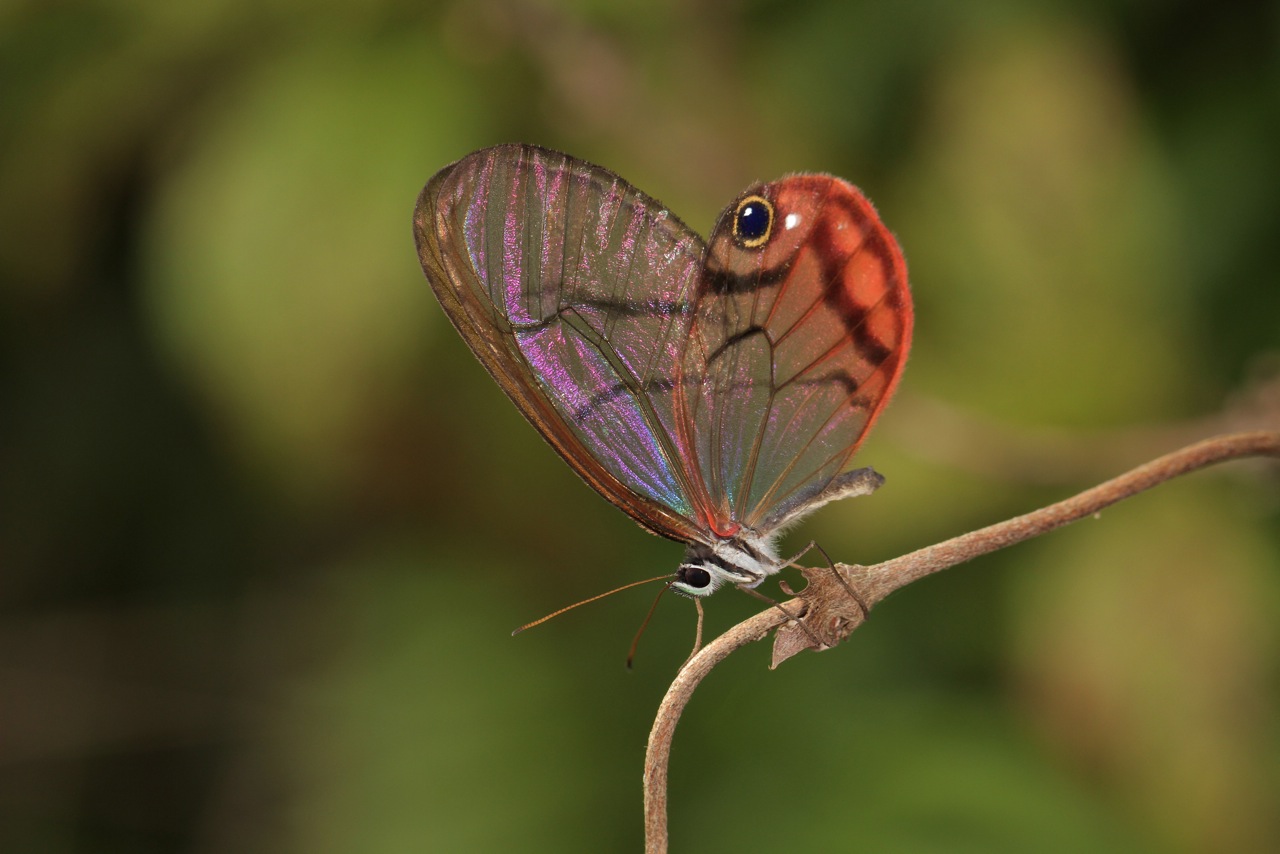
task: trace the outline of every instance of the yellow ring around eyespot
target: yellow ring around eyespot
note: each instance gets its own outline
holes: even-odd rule
[[[775,217],[774,207],[767,199],[759,195],[751,195],[742,199],[736,207],[733,219],[733,235],[736,241],[745,248],[757,248],[765,244],[770,238]],[[738,226],[739,216],[745,207],[754,203],[758,203],[764,206],[768,214],[768,222],[764,234],[757,238],[751,239],[746,239],[739,233]]]

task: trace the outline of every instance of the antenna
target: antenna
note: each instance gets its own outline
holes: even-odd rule
[[[637,586],[672,577],[673,574],[665,574],[657,577],[629,583],[611,590],[561,608],[536,620],[521,626],[512,632],[512,637],[526,630],[541,624],[570,610],[594,602],[611,595]]]
[[[626,662],[627,669],[631,670],[640,639],[650,622],[663,595],[673,587],[674,580],[663,587],[654,599],[631,644]],[[665,578],[671,576],[659,576]]]

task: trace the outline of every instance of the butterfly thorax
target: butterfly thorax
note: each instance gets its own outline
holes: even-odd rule
[[[770,539],[743,527],[733,537],[715,538],[708,542],[697,541],[688,545],[671,588],[684,595],[700,597],[708,595],[724,584],[731,583],[741,587],[754,588],[769,575],[776,573],[781,567]]]

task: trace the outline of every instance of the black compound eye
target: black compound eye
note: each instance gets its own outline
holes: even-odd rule
[[[694,589],[701,589],[707,587],[711,582],[711,578],[710,574],[707,570],[700,568],[692,567],[683,571],[681,575],[680,580],[687,586]]]
[[[773,205],[761,195],[750,195],[740,201],[734,213],[733,226],[733,235],[737,242],[745,248],[758,248],[767,242],[771,233],[774,217]]]

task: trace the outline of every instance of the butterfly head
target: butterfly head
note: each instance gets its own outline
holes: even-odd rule
[[[695,542],[689,544],[671,586],[676,592],[692,597],[705,597],[727,583],[754,589],[769,575],[778,571],[779,563],[769,542],[763,538],[745,532],[731,538],[719,539],[711,543]]]

